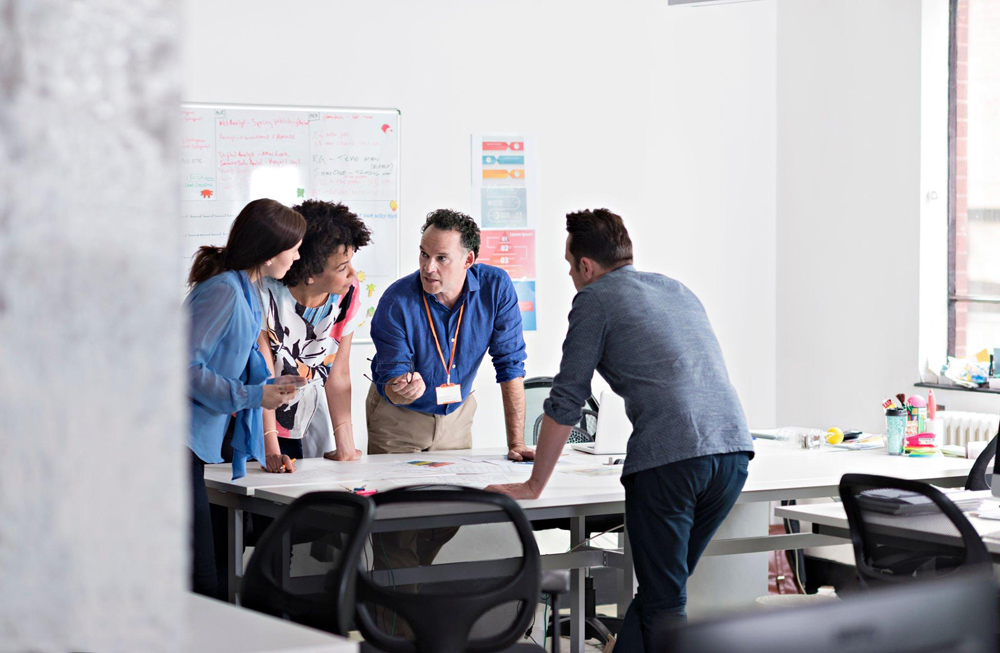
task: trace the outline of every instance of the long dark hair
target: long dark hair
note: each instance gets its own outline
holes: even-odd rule
[[[226,247],[202,246],[195,256],[188,279],[189,285],[193,286],[227,270],[253,270],[259,268],[267,260],[291,248],[303,238],[307,225],[302,215],[272,199],[260,199],[249,202],[233,221]]]

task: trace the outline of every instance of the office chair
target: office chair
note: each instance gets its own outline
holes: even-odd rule
[[[809,607],[761,611],[680,625],[664,624],[653,629],[650,650],[689,653],[738,651],[742,653],[796,653],[807,650],[811,653],[984,653],[995,651],[995,639],[998,622],[997,590],[991,579],[977,575],[968,579],[962,574],[943,579],[918,581],[916,585],[890,587],[853,595],[845,600]]]
[[[989,554],[979,535],[955,504],[937,489],[923,482],[863,474],[845,474],[840,481],[839,491],[849,523],[857,570],[863,585],[870,587],[911,581],[916,578],[944,576],[965,569],[993,573]],[[885,489],[916,493],[930,500],[920,507],[920,512],[904,516],[885,514],[886,506],[873,493]],[[918,539],[895,536],[887,530],[893,523],[900,524],[900,519],[942,535],[961,538],[962,544],[958,546],[927,538]]]
[[[976,461],[971,469],[965,485],[965,490],[982,491],[991,489],[991,475],[986,472],[996,456],[997,442],[997,436],[994,436],[990,441],[985,449],[981,452]]]
[[[537,442],[538,433],[544,414],[543,408],[544,402],[548,397],[552,385],[553,377],[532,377],[525,380],[524,384],[525,398],[525,418],[524,433],[527,445],[534,446]],[[587,400],[580,423],[574,427],[570,434],[569,443],[580,443],[593,442],[596,434],[596,422],[599,403],[592,394]]]
[[[553,377],[532,377],[525,381],[526,412],[525,435],[527,443],[532,446],[536,445],[539,431],[544,417],[543,406],[552,385]],[[593,576],[588,575],[585,582],[585,639],[598,639],[602,645],[607,643],[609,634],[617,633],[623,619],[596,614],[596,593]],[[573,443],[593,442],[595,438],[599,405],[598,400],[591,394],[582,413],[581,422],[572,429],[568,442]],[[585,531],[588,536],[624,527],[624,517],[620,515],[591,515],[585,518]],[[537,531],[554,529],[569,530],[569,519],[551,519],[532,522],[532,528]],[[570,625],[569,618],[564,615],[561,619],[560,633],[569,634]],[[533,425],[529,432],[528,425]]]
[[[346,637],[351,629],[355,606],[354,593],[357,571],[376,509],[369,498],[343,492],[314,492],[305,495],[293,502],[270,526],[259,539],[244,576],[240,594],[242,606]],[[293,545],[297,568],[309,569],[308,573],[292,576],[291,561]]]
[[[532,624],[540,591],[546,589],[553,595],[553,612],[558,610],[557,596],[569,589],[568,573],[542,574],[540,556],[530,525],[516,501],[504,495],[458,486],[414,486],[378,494],[373,497],[380,518],[371,537],[371,559],[362,566],[357,585],[357,625],[370,646],[388,653],[447,653],[516,650],[542,651],[537,644],[516,644]],[[452,527],[457,516],[464,516],[467,525]],[[556,638],[552,650],[559,650]]]

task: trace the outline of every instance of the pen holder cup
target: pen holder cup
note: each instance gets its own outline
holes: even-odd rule
[[[886,410],[886,446],[888,455],[902,455],[904,451],[904,443],[906,432],[908,419],[906,410],[890,408]]]

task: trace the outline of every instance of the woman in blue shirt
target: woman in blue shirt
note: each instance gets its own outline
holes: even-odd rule
[[[270,375],[257,344],[262,315],[256,286],[266,275],[280,280],[295,261],[307,225],[301,214],[271,199],[260,199],[248,203],[233,222],[226,247],[202,247],[195,257],[188,280],[193,289],[184,303],[190,315],[190,339],[189,395],[191,400],[191,424],[190,441],[194,503],[193,588],[199,593],[215,597],[218,585],[214,557],[214,547],[209,505],[204,480],[204,464],[222,462],[222,443],[231,418],[233,422],[233,477],[245,476],[246,461],[251,457],[264,462],[269,472],[292,470],[292,461],[279,453],[276,440],[272,452],[265,449],[261,407],[274,409],[295,398],[295,383],[267,384]]]

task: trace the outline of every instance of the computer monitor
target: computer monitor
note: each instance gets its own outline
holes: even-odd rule
[[[838,602],[803,608],[772,609],[677,627],[666,624],[654,632],[653,650],[691,653],[703,651],[753,653],[871,653],[943,653],[947,652],[980,653],[994,652],[998,618],[997,588],[990,577],[956,574],[945,579],[913,582],[851,595]]]

